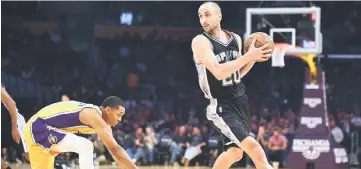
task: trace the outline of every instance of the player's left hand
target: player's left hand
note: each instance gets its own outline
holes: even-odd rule
[[[268,59],[260,60],[256,60],[256,62],[264,62],[268,60],[269,58]]]
[[[272,56],[272,53],[266,53],[269,55],[265,55],[260,59],[254,61],[258,62],[265,62],[269,60]]]
[[[20,143],[20,139],[21,139],[19,131],[18,132],[17,128],[12,128],[12,136],[15,142],[19,144]]]
[[[269,58],[273,57],[271,56],[267,57],[269,56],[265,57],[261,57],[263,58],[259,60],[256,60],[256,62],[264,62],[269,60]]]

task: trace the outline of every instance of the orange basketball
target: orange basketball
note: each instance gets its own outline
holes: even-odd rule
[[[248,51],[255,37],[256,40],[255,45],[256,48],[261,47],[267,44],[270,44],[265,48],[268,49],[272,49],[272,54],[275,46],[273,41],[270,36],[265,33],[261,32],[257,32],[252,34],[251,34],[249,38],[246,40],[245,45],[245,52],[249,52]]]

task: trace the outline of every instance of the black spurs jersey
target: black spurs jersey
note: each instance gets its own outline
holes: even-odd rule
[[[234,72],[228,77],[222,80],[217,80],[213,74],[208,70],[206,68],[202,63],[196,63],[198,74],[199,83],[200,87],[204,93],[206,98],[211,99],[232,99],[237,98],[245,94],[245,88],[241,81],[241,77],[239,71]],[[205,32],[201,34],[206,37],[210,41],[212,48],[214,54],[219,64],[234,60],[239,57],[238,53],[241,52],[238,45],[238,41],[234,33],[226,31],[230,36],[230,38],[226,44],[214,38],[209,34]]]

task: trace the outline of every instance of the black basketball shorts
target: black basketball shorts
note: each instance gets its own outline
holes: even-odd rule
[[[224,148],[225,152],[229,147],[238,147],[237,145],[247,137],[250,136],[249,132],[250,116],[250,112],[248,108],[248,99],[246,95],[232,100],[223,100],[211,99],[210,104],[207,108],[207,119],[211,121],[216,130],[222,133],[225,137],[224,144],[225,142]]]

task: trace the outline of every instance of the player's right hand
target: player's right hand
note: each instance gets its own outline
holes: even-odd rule
[[[12,128],[12,136],[15,142],[19,144],[20,142],[20,138],[21,140],[20,134],[17,128]]]
[[[251,44],[249,49],[247,53],[250,54],[251,60],[259,62],[266,61],[272,56],[272,49],[266,49],[266,47],[270,44],[267,44],[261,47],[256,48],[255,45],[256,39],[254,39]]]

